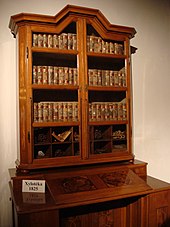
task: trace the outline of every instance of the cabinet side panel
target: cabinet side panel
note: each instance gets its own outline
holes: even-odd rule
[[[27,85],[26,77],[27,73],[27,55],[26,38],[27,36],[26,31],[27,33],[26,27],[20,27],[18,33],[19,57],[19,106],[20,130],[20,162],[23,163],[27,163],[27,137],[28,139],[27,130]]]
[[[149,218],[149,226],[152,227],[159,227],[170,226],[170,190],[166,190],[164,191],[152,193],[153,194],[149,195],[149,214],[148,212]]]

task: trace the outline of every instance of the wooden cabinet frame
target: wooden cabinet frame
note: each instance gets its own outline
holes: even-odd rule
[[[12,16],[10,22],[9,26],[13,35],[18,37],[19,65],[19,89],[20,153],[17,161],[16,161],[18,169],[25,171],[33,169],[75,165],[99,163],[121,161],[133,161],[134,157],[132,149],[132,143],[131,139],[132,135],[131,88],[131,73],[130,60],[131,56],[130,45],[130,39],[134,36],[136,32],[134,28],[110,24],[109,22],[99,10],[68,5],[55,16],[48,16],[23,13]],[[47,143],[39,148],[35,143],[35,132],[42,127],[51,129],[52,130],[56,127],[78,127],[79,142],[77,155],[70,154],[62,148],[55,148],[60,151],[64,155],[58,156],[53,155],[58,153],[45,147]],[[50,102],[56,102],[60,103],[59,94],[63,102],[69,102],[69,104],[76,101],[78,106],[78,118],[77,122],[73,121],[64,122],[63,120],[57,122],[51,121],[34,122],[35,111],[35,105],[46,102],[48,106]],[[75,67],[78,75],[78,85],[73,85],[45,84],[40,82],[34,83],[34,67],[59,67],[60,62],[60,68],[69,67]],[[91,148],[89,135],[92,128],[96,130],[97,126],[102,127],[115,127],[121,133],[125,134],[125,144],[120,140],[114,144],[111,139],[112,135],[109,136],[107,145],[107,139],[99,144],[95,143],[97,148]],[[52,48],[44,42],[43,46],[34,43],[34,36],[38,37],[43,36],[45,41],[50,35],[54,40],[54,35],[61,36],[66,33],[67,37],[71,33],[75,33],[77,49],[71,49],[67,47],[60,48]],[[95,70],[98,73],[97,80],[111,80],[111,73],[115,74],[112,78],[118,76],[122,67],[125,72],[117,79],[124,80],[120,77],[126,76],[126,84],[124,87],[117,85],[108,84],[90,85],[89,70],[93,72],[92,81],[95,76]],[[113,105],[118,102],[118,106],[123,98],[125,107],[120,107],[120,111],[124,111],[127,118],[112,120]],[[98,38],[102,43],[102,47],[99,51],[88,49],[88,45],[92,45],[92,41],[88,41],[89,37]],[[90,116],[91,106],[99,111],[102,108],[104,119],[90,120]],[[36,158],[38,153],[42,154],[42,157]],[[98,45],[99,41],[95,41],[94,45]],[[41,112],[41,108],[37,110],[38,114]],[[122,126],[126,131],[121,131]],[[105,117],[109,114],[109,120]],[[108,47],[108,44],[110,49],[103,49]],[[46,137],[42,133],[41,137]],[[100,112],[97,116],[100,118]],[[123,52],[118,52],[122,49]],[[112,134],[116,133],[113,130]]]

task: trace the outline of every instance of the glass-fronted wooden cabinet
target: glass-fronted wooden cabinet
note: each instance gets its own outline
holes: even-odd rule
[[[9,25],[11,31],[17,39],[18,44],[19,70],[19,106],[20,138],[20,151],[18,156],[17,165],[18,169],[24,170],[98,163],[122,161],[132,161],[134,157],[132,150],[132,129],[131,66],[130,39],[134,36],[136,32],[134,28],[110,24],[103,14],[98,10],[75,6],[68,5],[55,16],[51,16],[22,13],[12,16]]]

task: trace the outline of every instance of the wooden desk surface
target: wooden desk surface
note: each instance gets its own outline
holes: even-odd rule
[[[47,171],[28,175],[24,175],[16,176],[15,170],[11,168],[10,172],[12,181],[11,188],[11,193],[18,213],[26,213],[33,212],[39,210],[48,210],[72,207],[91,204],[102,202],[110,201],[149,194],[157,190],[164,190],[170,188],[170,184],[164,182],[154,178],[147,176],[146,181],[139,177],[131,170],[126,166],[117,166],[105,165],[101,167],[76,168],[72,168],[68,170],[64,169],[60,169],[51,171]],[[27,193],[22,193],[22,179],[44,179],[46,182],[46,190],[45,194]]]
[[[11,191],[14,202],[16,206],[17,212],[32,212],[37,210],[66,208],[71,207],[96,203],[109,201],[116,200],[129,197],[140,196],[151,193],[156,190],[162,190],[170,187],[170,184],[164,182],[154,178],[148,176],[146,181],[136,175],[133,171],[129,169],[125,166],[123,168],[119,166],[106,166],[99,167],[69,169],[69,172],[65,169],[54,171],[48,171],[36,174],[15,176],[15,170],[13,169],[10,170],[10,174],[13,174],[11,187]],[[27,193],[22,193],[22,179],[45,179],[46,183],[46,190],[45,194]]]
[[[54,226],[71,227],[73,223],[77,226],[87,226],[87,222],[91,226],[102,226],[112,223],[111,225],[123,227],[128,226],[154,227],[168,222],[170,215],[169,209],[170,199],[170,184],[146,175],[146,163],[138,162],[134,163],[127,163],[111,165],[112,164],[63,168],[32,172],[25,175],[16,173],[16,169],[9,169],[11,179],[10,184],[13,207],[13,222],[15,226],[22,227],[39,227]],[[33,179],[39,180],[44,179],[46,183],[46,190],[44,194],[32,193],[22,193],[22,179]]]

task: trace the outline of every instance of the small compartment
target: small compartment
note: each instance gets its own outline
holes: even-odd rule
[[[74,154],[75,156],[79,156],[80,154],[80,147],[78,142],[76,143],[74,143],[73,146]]]
[[[38,145],[43,144],[49,144],[51,142],[50,129],[48,128],[34,128],[34,144],[40,144]]]
[[[127,125],[114,125],[112,128],[112,145],[113,151],[118,150],[127,149]]]
[[[80,155],[79,140],[79,127],[77,126],[73,126],[75,127],[58,127],[52,128],[52,151],[53,157],[72,156]]]
[[[55,157],[71,156],[75,155],[73,154],[72,145],[71,143],[59,143],[57,144],[53,144],[52,147],[52,156]]]
[[[111,146],[112,148],[111,138],[112,140],[111,133],[112,135],[112,130],[111,126],[103,125],[99,125],[101,126],[91,126],[90,129],[90,152],[91,154],[95,154],[110,153],[112,151]]]
[[[93,150],[90,152],[94,154],[98,154],[111,153],[112,152],[111,143],[112,142],[106,141],[97,141],[99,142],[94,142],[94,150]]]
[[[55,127],[57,128],[52,128],[52,141],[53,145],[55,143],[71,143],[73,140],[73,128],[71,127]]]
[[[125,140],[127,139],[126,126],[125,124],[120,124],[122,125],[113,125],[112,128],[112,138],[114,141],[119,140]]]
[[[91,126],[90,129],[90,140],[98,141],[102,141],[107,140],[105,141],[111,140],[111,128],[112,127],[108,126],[102,125],[104,126]]]
[[[117,151],[126,150],[127,148],[127,144],[124,140],[124,143],[123,141],[119,141],[118,143],[118,141],[114,141],[112,148],[113,150],[112,149],[113,152]]]
[[[73,127],[73,142],[78,143],[80,140],[79,127]]]
[[[37,145],[35,146],[34,147],[34,157],[35,159],[50,158],[51,156],[51,145]]]

